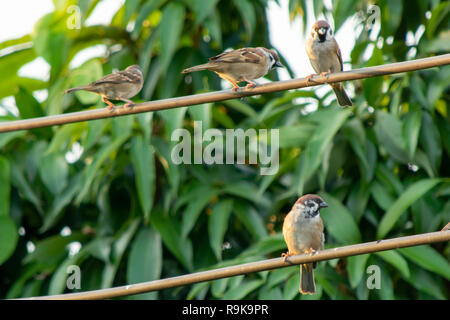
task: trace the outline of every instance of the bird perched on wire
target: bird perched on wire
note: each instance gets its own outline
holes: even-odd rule
[[[327,203],[318,195],[310,194],[306,194],[299,198],[295,203],[290,211],[285,218],[282,231],[288,249],[288,253],[283,253],[284,261],[291,255],[297,255],[306,253],[313,254],[317,251],[323,249],[324,243],[323,223],[319,214],[321,208],[328,207]],[[300,282],[299,291],[303,294],[314,294],[316,290],[315,286],[313,270],[316,266],[317,262],[300,265]]]
[[[343,63],[340,49],[333,35],[333,32],[329,24],[325,20],[320,20],[315,22],[312,27],[310,36],[306,42],[306,51],[312,66],[316,73],[319,73],[325,76],[330,73],[343,71]],[[340,106],[351,106],[352,103],[345,91],[342,83],[332,83],[330,84],[335,94],[338,102]],[[309,75],[306,80],[310,82],[310,78],[314,75]]]
[[[126,102],[125,107],[131,107],[135,104],[128,98],[131,98],[138,94],[142,88],[143,84],[143,73],[138,65],[132,65],[121,71],[104,76],[104,77],[85,86],[75,87],[67,90],[64,92],[68,93],[80,90],[84,90],[98,94],[102,97],[102,101],[108,104],[107,108],[110,110],[116,106],[108,100],[121,100]]]
[[[262,47],[252,48],[248,47],[224,52],[209,59],[209,62],[188,68],[182,71],[183,74],[197,71],[208,70],[212,71],[219,75],[222,78],[230,82],[233,86],[232,90],[236,91],[240,88],[236,82],[245,81],[248,83],[245,88],[251,88],[256,86],[256,83],[252,81],[263,76],[276,67],[282,67],[277,52],[272,49],[267,49]]]

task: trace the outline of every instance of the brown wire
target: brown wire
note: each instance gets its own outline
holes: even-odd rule
[[[279,91],[289,90],[320,85],[324,83],[329,83],[361,79],[372,77],[419,70],[450,64],[450,53],[438,56],[408,61],[382,65],[342,72],[329,74],[328,76],[317,75],[311,78],[311,82],[307,83],[306,78],[302,78],[268,83],[246,90],[242,89],[237,92],[228,90],[199,94],[139,103],[132,108],[117,107],[112,111],[108,110],[104,108],[50,116],[5,122],[0,122],[0,132],[6,132],[31,129],[71,123],[140,113],[175,108],[225,100]]]
[[[224,278],[290,266],[300,264],[346,257],[382,251],[446,241],[450,241],[450,230],[422,234],[364,243],[329,249],[317,252],[315,255],[302,255],[290,256],[286,262],[283,262],[283,258],[276,258],[200,272],[164,279],[106,289],[85,292],[64,294],[51,296],[34,297],[28,299],[71,299],[75,300],[90,299],[106,299],[131,295],[154,291]]]

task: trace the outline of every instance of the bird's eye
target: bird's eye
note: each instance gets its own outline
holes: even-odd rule
[[[316,204],[312,201],[308,201],[307,204],[308,207],[314,207],[315,205]]]

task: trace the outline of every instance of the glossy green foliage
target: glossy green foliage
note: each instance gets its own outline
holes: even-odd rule
[[[0,134],[0,298],[11,298],[72,292],[66,286],[69,265],[81,267],[81,291],[85,291],[158,279],[280,256],[287,249],[281,234],[282,220],[300,194],[319,193],[330,205],[321,212],[326,230],[326,248],[440,230],[450,219],[450,66],[346,83],[355,107],[345,109],[338,107],[331,91],[317,90],[296,90],[202,105],[59,126]],[[84,26],[85,22],[98,6],[99,0],[79,1],[80,17],[68,9],[76,0],[55,1],[56,10],[40,19],[31,35],[0,43],[0,98],[15,97],[18,115],[1,106],[1,122],[105,107],[98,97],[88,92],[65,95],[64,89],[90,82],[117,69],[140,63],[145,77],[144,88],[134,101],[155,100],[222,89],[220,79],[211,72],[198,72],[185,76],[179,72],[231,47],[258,46],[270,47],[266,11],[270,0],[125,0],[108,25]],[[450,249],[448,242],[321,262],[315,272],[317,295],[302,297],[298,292],[299,274],[296,266],[130,297],[141,299],[449,299]],[[289,7],[291,18],[302,17],[303,24],[322,13],[333,16],[336,33],[351,17],[356,18],[356,41],[346,68],[357,68],[449,53],[450,3],[435,1],[378,1],[378,9],[366,6],[366,1],[335,0],[330,9],[317,0],[310,9],[303,0],[290,0]],[[261,176],[259,165],[173,164],[171,153],[175,144],[170,137],[178,127],[194,132],[194,121],[201,121],[203,134],[206,129],[279,129],[279,168],[275,175]],[[44,81],[19,76],[18,69],[39,57],[50,65],[49,78]],[[107,47],[106,54],[74,67],[70,64],[81,50],[99,45]],[[369,265],[377,265],[381,272],[381,290],[369,290],[366,285]],[[49,95],[39,102],[32,93],[43,88]],[[277,81],[277,72],[270,72],[265,78]],[[80,22],[80,28],[68,28],[70,23]]]

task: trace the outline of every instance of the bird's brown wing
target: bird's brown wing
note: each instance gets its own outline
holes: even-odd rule
[[[92,85],[96,85],[109,83],[114,84],[118,84],[126,82],[131,83],[136,83],[140,82],[140,77],[137,76],[125,70],[123,71],[122,71],[107,75],[100,79],[92,83]]]
[[[338,43],[337,45],[337,41],[334,39],[333,38],[334,42],[334,45],[335,51],[340,63],[340,71],[343,71],[343,62],[341,53]]]
[[[241,48],[243,49],[234,50],[225,52],[218,55],[209,59],[211,61],[217,62],[234,63],[240,62],[242,63],[246,62],[247,63],[260,63],[263,57],[261,51],[256,48]]]

